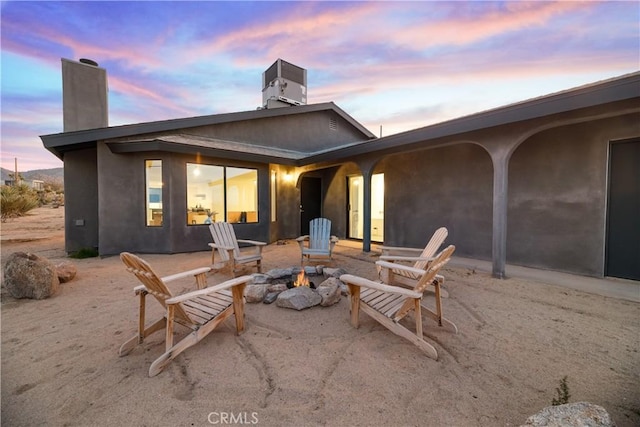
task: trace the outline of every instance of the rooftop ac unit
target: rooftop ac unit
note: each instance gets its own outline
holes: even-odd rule
[[[305,105],[307,100],[307,71],[281,59],[279,59],[263,73],[263,107],[267,107],[268,100],[275,99],[291,105]]]

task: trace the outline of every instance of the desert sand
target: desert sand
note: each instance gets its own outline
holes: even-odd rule
[[[347,298],[332,306],[297,311],[264,304],[246,304],[246,332],[236,337],[233,317],[193,348],[188,349],[156,377],[148,378],[148,367],[164,350],[163,332],[156,333],[126,357],[117,357],[118,346],[135,334],[138,302],[131,289],[138,284],[116,256],[73,260],[79,274],[47,300],[15,300],[2,288],[1,413],[3,426],[55,425],[190,426],[245,424],[268,426],[518,426],[533,414],[550,405],[561,379],[566,376],[572,402],[587,401],[605,407],[619,427],[640,426],[640,303],[594,295],[534,281],[492,279],[489,274],[448,266],[443,270],[450,297],[444,300],[444,313],[459,329],[458,335],[442,330],[425,318],[425,338],[436,346],[440,360],[427,359],[419,349],[362,314],[360,329],[351,327]],[[2,224],[2,260],[16,251],[32,252],[56,262],[68,259],[64,251],[63,210],[44,207],[27,216]],[[377,252],[363,253],[357,246],[342,243],[337,246],[334,264],[354,274],[374,279]],[[143,255],[161,276],[209,264],[209,251],[170,255]],[[264,251],[264,270],[294,265],[299,258],[298,246],[291,241],[284,245],[269,244]],[[149,298],[147,319],[163,316],[159,304]],[[191,284],[183,281],[173,288],[177,293],[188,289]],[[225,280],[213,275],[208,284]]]

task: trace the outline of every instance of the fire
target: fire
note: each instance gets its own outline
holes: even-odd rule
[[[293,284],[294,287],[305,286],[309,287],[310,285],[309,279],[306,276],[304,270],[302,270],[297,276],[297,277]]]

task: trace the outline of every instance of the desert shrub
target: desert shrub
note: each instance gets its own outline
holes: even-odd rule
[[[89,258],[93,257],[97,257],[100,253],[94,248],[82,248],[77,251],[70,253],[69,256],[70,258],[79,259]]]
[[[567,376],[564,376],[560,381],[560,386],[556,390],[558,397],[552,399],[552,405],[555,406],[566,404],[569,402],[570,395],[567,380]]]
[[[0,203],[1,221],[5,222],[8,218],[12,218],[25,215],[29,211],[39,206],[39,197],[37,192],[32,188],[23,184],[24,185],[10,186],[1,186],[0,190],[1,198]]]

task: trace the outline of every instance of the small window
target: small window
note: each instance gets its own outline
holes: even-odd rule
[[[146,203],[146,226],[162,226],[163,222],[162,189],[163,185],[162,178],[162,160],[145,160],[145,169],[146,191],[145,199]]]

